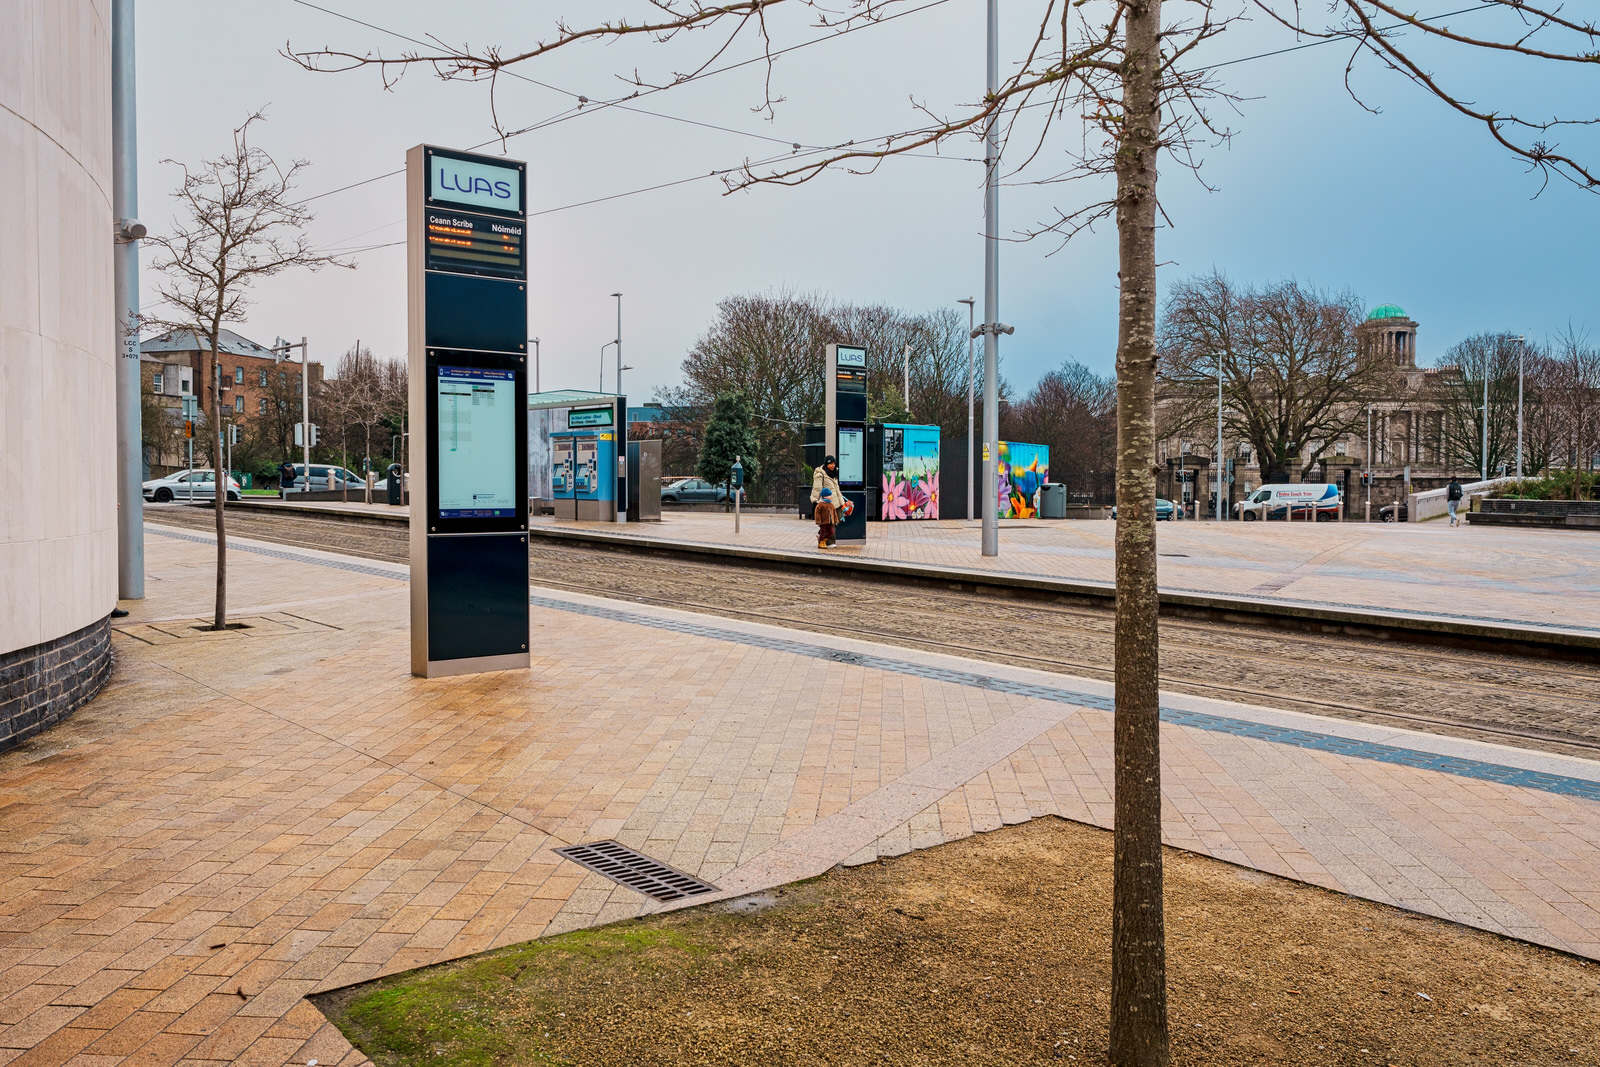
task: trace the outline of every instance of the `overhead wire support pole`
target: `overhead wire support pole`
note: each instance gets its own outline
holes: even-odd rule
[[[983,479],[981,552],[986,558],[999,555],[996,463],[998,459],[998,290],[998,114],[992,111],[987,121],[984,135],[985,193],[984,282],[985,322],[981,328],[984,339],[983,461],[981,474]],[[987,0],[986,23],[986,102],[993,103],[998,87],[998,0]]]
[[[1218,399],[1217,406],[1217,426],[1216,453],[1213,461],[1214,511],[1215,521],[1222,521],[1223,515],[1222,494],[1223,408],[1223,380],[1222,359],[1220,350],[1217,357]]]
[[[975,339],[976,335],[974,317],[975,299],[970,297],[957,301],[968,306],[969,314],[969,345],[967,425],[967,459],[966,472],[967,494],[965,517],[969,520],[974,517],[975,474],[974,470],[975,456],[974,408],[975,404]]]
[[[146,229],[137,220],[137,157],[135,43],[135,0],[112,0],[112,103],[114,242],[114,294],[118,352],[115,379],[118,599],[144,598],[143,469],[140,348],[139,241]]]

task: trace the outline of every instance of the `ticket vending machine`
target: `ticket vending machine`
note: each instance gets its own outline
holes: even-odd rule
[[[866,539],[867,501],[867,372],[865,347],[831,344],[826,349],[825,413],[825,441],[830,444],[839,465],[838,481],[846,499],[854,505],[853,513],[837,526],[836,540],[846,544],[864,544]]]
[[[616,517],[616,492],[618,480],[614,475],[617,456],[615,434],[608,430],[573,430],[552,435],[552,488],[555,518],[582,521],[614,521]]]
[[[407,152],[410,420],[425,436],[425,448],[413,448],[413,513],[410,525],[412,674],[428,677],[529,667],[526,319],[525,170],[523,163],[420,145]]]

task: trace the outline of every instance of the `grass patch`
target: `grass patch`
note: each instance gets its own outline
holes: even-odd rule
[[[759,895],[532,942],[313,998],[362,1052],[381,1065],[461,1064],[680,1067],[707,1065],[948,1065],[1104,1064],[1107,1050],[1111,838],[1104,830],[1043,819]],[[1169,983],[1174,1062],[1181,1067],[1549,1065],[1600,1064],[1600,966],[1555,952],[1169,849],[1167,860]]]

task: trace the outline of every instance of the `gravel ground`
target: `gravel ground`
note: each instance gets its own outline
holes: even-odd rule
[[[313,998],[355,1044],[379,1064],[770,1065],[929,1065],[1104,1064],[1107,1053],[1111,839],[1107,831],[1046,819],[848,870],[741,901],[680,911],[518,946]],[[1175,1065],[1235,1065],[1571,1065],[1600,1063],[1600,966],[1525,944],[1171,850],[1166,864],[1170,1006]]]

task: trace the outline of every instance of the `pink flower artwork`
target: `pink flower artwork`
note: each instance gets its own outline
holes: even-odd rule
[[[887,520],[905,519],[907,515],[907,500],[905,483],[885,474],[882,501],[882,519]]]

